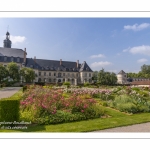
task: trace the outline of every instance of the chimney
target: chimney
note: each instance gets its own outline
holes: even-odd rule
[[[60,59],[60,65],[62,65],[62,59]]]
[[[26,47],[24,50],[24,63],[26,63],[26,54],[27,56]]]
[[[34,56],[34,62],[36,62],[36,56]]]
[[[79,66],[79,60],[77,60],[77,69]]]

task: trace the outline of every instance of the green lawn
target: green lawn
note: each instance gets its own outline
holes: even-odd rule
[[[108,107],[100,106],[101,108],[105,110],[105,112],[106,116],[110,116],[105,118],[100,118],[83,121],[67,123],[60,124],[54,125],[32,125],[28,126],[28,129],[18,130],[4,130],[0,129],[0,132],[87,132],[99,130],[111,128],[117,127],[130,125],[137,124],[141,123],[150,122],[150,113],[144,113],[136,114],[130,115],[132,114],[123,113]],[[21,93],[22,95],[22,89],[15,94],[11,97],[18,97]]]

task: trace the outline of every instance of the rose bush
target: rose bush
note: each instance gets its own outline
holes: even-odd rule
[[[20,103],[21,105],[21,115],[25,121],[25,119],[30,119],[31,122],[31,118],[33,123],[47,124],[54,123],[58,123],[74,121],[87,119],[100,117],[104,114],[103,110],[102,110],[97,106],[96,101],[92,98],[90,94],[86,97],[87,96],[83,96],[83,92],[80,93],[76,92],[72,92],[68,98],[64,97],[63,90],[61,89],[55,89],[46,87],[38,86],[28,86],[27,90],[24,93],[23,98]],[[59,119],[58,120],[58,116],[60,116],[63,118]],[[25,115],[28,111],[30,115]]]

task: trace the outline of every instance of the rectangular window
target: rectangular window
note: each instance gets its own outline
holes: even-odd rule
[[[65,76],[65,73],[63,73],[63,76]]]
[[[11,57],[11,61],[14,61],[14,59],[15,58]]]
[[[17,58],[17,62],[20,62],[20,58]]]
[[[49,71],[49,76],[51,76],[51,73]]]
[[[89,77],[91,77],[91,73],[89,73]]]
[[[87,77],[87,73],[85,73],[85,77]]]
[[[56,76],[56,73],[54,73],[54,76]]]
[[[5,55],[4,60],[5,61],[7,61],[7,57]]]
[[[76,74],[76,77],[78,77],[78,74]]]
[[[46,76],[46,72],[44,72],[44,76]]]
[[[41,76],[41,72],[39,72],[39,76]]]

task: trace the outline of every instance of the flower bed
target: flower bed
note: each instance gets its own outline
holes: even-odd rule
[[[20,104],[21,104],[21,115],[22,119],[26,120],[31,121],[34,123],[43,124],[53,124],[66,122],[84,120],[88,119],[101,117],[104,113],[103,111],[93,98],[90,96],[86,97],[81,94],[83,93],[79,94],[73,91],[67,99],[63,94],[65,92],[61,89],[55,89],[46,87],[38,86],[28,86],[27,90],[24,93],[23,98]]]

